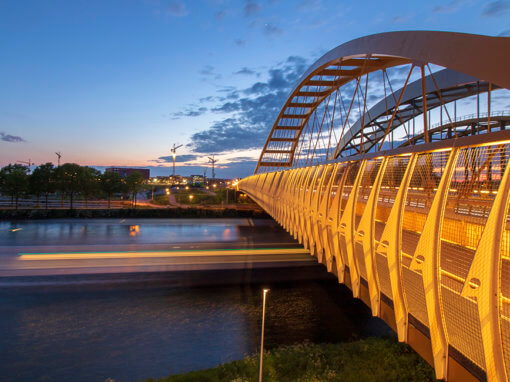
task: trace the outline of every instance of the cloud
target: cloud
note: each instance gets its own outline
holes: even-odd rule
[[[307,12],[311,11],[315,11],[319,10],[323,8],[321,0],[303,0],[297,5],[297,9],[301,11],[307,11]]]
[[[206,96],[208,97],[204,97],[199,99],[199,103],[203,103],[210,102],[214,101],[215,97],[213,96]]]
[[[176,155],[176,157],[175,161],[180,163],[192,161],[198,159],[199,157],[198,155],[190,154],[186,154],[182,155]],[[154,162],[162,164],[167,163],[173,163],[173,156],[169,155],[170,156],[162,156],[156,159],[149,160],[151,161],[149,162]]]
[[[242,89],[222,88],[218,92],[227,93],[227,97],[220,97],[225,100],[210,110],[216,113],[226,114],[224,118],[217,120],[208,128],[192,135],[189,147],[198,153],[216,153],[257,148],[263,146],[270,130],[291,89],[307,68],[307,62],[303,57],[291,56],[284,61],[269,69],[267,73],[267,80],[257,82],[248,88]],[[226,100],[228,96],[237,99]]]
[[[435,6],[432,11],[433,13],[440,14],[446,14],[453,13],[459,9],[462,5],[462,1],[460,0],[453,0],[445,4]]]
[[[220,167],[224,167],[220,169],[215,169],[216,175],[217,178],[226,177],[246,177],[253,174],[258,161],[252,159],[250,160],[241,160],[237,162],[235,161],[226,164]]]
[[[244,14],[246,17],[250,17],[254,15],[260,11],[261,9],[261,5],[258,3],[254,1],[250,0],[246,0],[244,6]]]
[[[221,79],[221,74],[216,73],[214,67],[210,65],[206,65],[200,72],[200,74],[207,77],[212,78],[216,80]]]
[[[234,73],[234,75],[257,75],[257,73],[253,70],[246,67],[241,68],[241,69]]]
[[[395,23],[404,23],[410,20],[413,17],[410,15],[401,15],[399,16],[395,16],[392,18],[392,22]]]
[[[264,33],[269,36],[278,36],[283,34],[283,30],[275,25],[270,23],[266,23],[265,25],[264,23]]]
[[[250,157],[243,156],[239,157],[229,158],[230,161],[235,162],[250,162],[254,161],[254,158]]]
[[[173,16],[178,17],[182,17],[187,15],[188,14],[188,10],[186,8],[185,4],[180,0],[171,0],[169,4],[167,9],[167,13]]]
[[[198,107],[196,108],[186,108],[185,110],[177,112],[170,114],[172,115],[172,119],[178,119],[184,117],[197,117],[203,115],[209,110],[205,107]]]
[[[3,132],[0,132],[0,140],[3,141],[11,143],[19,143],[26,142],[24,139],[18,136],[15,136],[7,134]]]
[[[226,17],[228,13],[226,9],[222,9],[216,13],[215,18],[217,20],[222,20]]]
[[[493,17],[502,15],[502,14],[507,12],[510,8],[510,2],[506,0],[495,0],[497,1],[493,1],[486,3],[482,9],[482,13],[481,16],[484,17]]]
[[[242,47],[246,46],[246,40],[238,39],[237,38],[234,42],[238,47]]]

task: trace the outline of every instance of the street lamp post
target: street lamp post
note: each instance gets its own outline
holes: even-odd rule
[[[269,289],[263,289],[263,307],[262,318],[261,339],[261,348],[260,355],[259,376],[259,382],[262,382],[263,366],[263,359],[264,339],[265,315],[266,297],[266,296],[269,291]]]

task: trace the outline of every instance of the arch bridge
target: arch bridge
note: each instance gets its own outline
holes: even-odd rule
[[[240,181],[238,187],[254,199],[346,285],[371,308],[373,315],[383,318],[397,332],[399,340],[408,343],[433,365],[438,379],[506,381],[510,375],[510,167],[508,163],[510,155],[510,113],[495,109],[508,105],[510,84],[510,38],[439,32],[385,32],[350,41],[328,52],[310,67],[293,90],[275,121],[261,155],[254,175]]]

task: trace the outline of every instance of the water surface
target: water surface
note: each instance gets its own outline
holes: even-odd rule
[[[187,288],[125,286],[92,290],[60,287],[58,292],[53,289],[11,289],[2,291],[0,314],[0,337],[3,345],[0,350],[0,371],[3,381],[103,381],[108,377],[120,381],[132,381],[210,367],[254,353],[259,347],[261,307],[261,285],[224,286]],[[390,330],[378,319],[372,318],[366,306],[351,297],[350,291],[333,281],[263,285],[272,288],[268,297],[265,344],[268,348],[307,340],[315,342],[342,342],[372,335],[391,334]]]
[[[104,381],[107,377],[119,381],[135,381],[187,371],[211,367],[255,353],[259,347],[261,315],[261,288],[269,287],[265,341],[268,348],[309,340],[315,342],[342,342],[373,335],[392,334],[391,330],[379,319],[372,318],[367,307],[358,300],[353,300],[350,291],[333,280],[254,284],[249,271],[244,270],[239,279],[247,281],[236,285],[221,285],[225,274],[218,271],[207,271],[208,280],[215,280],[215,285],[196,287],[175,287],[175,274],[163,273],[152,279],[149,274],[98,275],[78,281],[75,275],[47,277],[0,277],[0,381]],[[164,249],[183,248],[242,248],[284,246],[297,246],[296,242],[271,220],[231,219],[87,219],[0,222],[0,253],[4,264],[15,263],[18,252],[52,252],[109,248],[134,251],[150,248]],[[296,267],[255,271],[264,273],[273,272],[273,280],[302,270]],[[321,265],[319,271],[327,274]]]

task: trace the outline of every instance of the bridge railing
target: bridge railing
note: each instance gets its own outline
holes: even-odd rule
[[[430,126],[430,130],[441,126],[446,126],[451,123],[480,119],[484,118],[488,120],[489,114],[488,112],[481,112],[479,113],[475,113],[459,116],[455,118],[449,119],[443,119],[442,121],[435,123]],[[510,116],[510,110],[499,110],[495,111],[491,111],[490,116],[491,118],[500,117],[505,117]]]
[[[401,341],[412,342],[418,332],[431,343],[429,354],[423,355],[435,366],[437,378],[447,378],[456,362],[480,379],[506,380],[510,373],[510,166],[510,132],[502,131],[475,137],[470,137],[401,149],[312,166],[254,175],[239,181],[239,188],[248,194],[334,273],[351,288],[354,296],[361,298],[370,305],[373,314],[384,318],[392,324]]]

